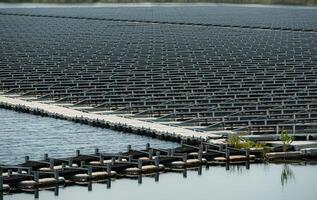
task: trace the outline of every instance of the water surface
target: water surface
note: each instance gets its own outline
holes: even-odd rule
[[[171,148],[177,146],[177,143],[168,142],[152,138],[105,129],[93,127],[72,122],[45,117],[36,116],[24,113],[20,113],[9,110],[0,109],[0,164],[15,164],[23,162],[24,156],[29,155],[33,159],[41,159],[44,153],[47,153],[51,156],[60,157],[71,156],[75,154],[76,149],[80,149],[84,153],[93,153],[95,148],[99,148],[101,151],[108,152],[114,152],[125,151],[128,144],[131,144],[133,148],[140,149],[144,148],[147,143],[162,148]]]
[[[315,189],[317,182],[317,165],[301,165],[253,164],[249,171],[243,166],[231,166],[228,171],[223,167],[215,167],[203,168],[200,176],[197,171],[188,171],[185,179],[183,173],[167,173],[159,175],[159,180],[157,183],[153,177],[142,177],[142,184],[139,184],[140,180],[120,179],[111,182],[111,188],[107,188],[107,184],[92,184],[92,190],[88,191],[88,186],[74,186],[63,188],[59,188],[59,195],[55,196],[54,191],[39,191],[39,199],[48,200],[66,200],[70,199],[83,200],[91,199],[96,200],[101,200],[105,199],[118,200],[134,199],[143,200],[149,199],[153,200],[172,199],[176,200],[180,199],[185,200],[191,200],[195,199],[206,200],[214,199],[229,200],[243,200],[247,199],[266,200],[296,200],[300,199],[311,200],[316,200],[316,194]],[[4,200],[23,200],[34,199],[34,194],[15,194],[4,196]],[[288,175],[285,175],[286,170]]]

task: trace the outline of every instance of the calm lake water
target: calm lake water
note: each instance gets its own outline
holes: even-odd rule
[[[113,200],[136,199],[142,200],[147,199],[155,200],[162,199],[180,199],[184,200],[201,199],[221,199],[226,200],[253,199],[262,200],[275,199],[296,200],[300,199],[315,200],[316,196],[315,188],[317,184],[317,163],[311,164],[252,164],[248,171],[245,166],[230,166],[229,171],[224,167],[204,167],[199,170],[182,173],[168,173],[160,174],[157,181],[154,177],[139,177],[139,179],[119,179],[111,181],[111,185],[96,183],[92,183],[91,190],[86,186],[57,187],[58,195],[54,195],[54,190],[45,190],[38,193],[40,200],[66,200],[70,199],[83,200],[91,199],[98,200],[107,198]],[[0,109],[0,157],[1,163],[18,163],[23,161],[24,155],[29,155],[34,159],[40,159],[45,152],[58,157],[74,154],[75,148],[87,153],[92,153],[96,147],[108,152],[122,151],[126,149],[127,144],[131,144],[136,148],[143,148],[145,144],[149,142],[154,146],[163,147],[174,147],[178,144],[158,140],[150,138],[82,125],[66,121],[42,117]],[[3,200],[26,200],[35,198],[35,193],[22,194],[3,195]]]
[[[106,129],[98,128],[62,120],[45,117],[36,116],[28,114],[15,112],[10,110],[0,109],[0,164],[16,164],[24,161],[24,156],[29,155],[31,159],[42,159],[44,153],[57,157],[63,157],[75,155],[76,149],[80,149],[82,153],[94,153],[94,149],[98,148],[102,151],[111,153],[114,152],[125,151],[130,143],[134,149],[140,149],[145,148],[146,143],[162,148],[171,148],[177,146],[177,143],[169,142],[147,137],[124,133]]]
[[[202,168],[201,175],[196,171],[187,171],[187,178],[181,173],[167,173],[159,175],[159,180],[156,182],[154,177],[143,177],[139,180],[125,179],[118,179],[111,182],[111,187],[108,189],[106,184],[94,183],[90,191],[88,191],[88,186],[74,186],[58,189],[58,196],[54,196],[54,190],[49,191],[47,190],[39,192],[39,199],[48,200],[66,200],[70,199],[83,200],[91,199],[96,200],[108,199],[115,200],[135,199],[142,200],[149,199],[153,200],[170,199],[179,200],[177,199],[188,200],[198,199],[203,200],[217,199],[226,200],[243,200],[247,199],[268,200],[296,200],[300,199],[307,200],[316,200],[317,168],[317,164],[302,165],[266,164],[253,164],[249,170],[242,166],[231,166],[228,171],[223,167],[216,167]],[[34,199],[34,194],[16,194],[12,195],[5,195],[3,200],[23,200]]]

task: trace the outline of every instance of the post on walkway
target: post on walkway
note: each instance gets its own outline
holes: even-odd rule
[[[171,156],[171,149],[167,149],[167,155],[170,156]]]
[[[102,155],[100,155],[99,160],[101,165],[105,164],[104,163],[104,159]]]
[[[132,148],[131,144],[130,146],[129,144],[127,147],[127,152],[130,152]]]
[[[54,170],[54,177],[58,184],[59,178],[59,174],[58,170]]]
[[[73,163],[73,159],[71,157],[68,161],[69,168],[70,167],[72,167]]]
[[[111,159],[111,164],[114,165],[116,160],[115,156],[114,158],[113,156]]]
[[[225,152],[226,154],[225,153],[226,157],[227,162],[231,161],[230,160],[230,150],[227,144],[225,148]]]
[[[203,152],[201,148],[198,152],[198,157],[199,161],[202,161],[203,156]]]
[[[95,155],[98,155],[99,153],[99,149],[97,148],[95,148]]]
[[[141,171],[142,167],[142,160],[139,159],[138,162],[138,169],[140,169]]]
[[[118,157],[118,161],[122,162],[120,161],[122,161],[122,157],[120,156]],[[119,155],[122,155],[122,152],[119,152]]]
[[[88,174],[90,178],[92,175],[92,166],[88,166]]]
[[[76,150],[76,156],[77,158],[80,154],[80,150]]]
[[[150,143],[147,143],[146,146],[146,150],[148,151],[150,147]]]
[[[30,159],[30,157],[29,156],[25,156],[25,162],[27,163]]]
[[[250,158],[250,149],[246,149],[245,151],[246,155],[246,159],[249,160]]]
[[[153,159],[153,155],[154,153],[153,149],[150,149],[149,152],[149,159],[153,160],[151,159]]]
[[[182,157],[183,162],[185,162],[186,164],[187,160],[187,153],[184,153]]]
[[[44,155],[44,161],[47,161],[48,159],[48,154],[46,152]]]
[[[107,171],[108,175],[111,175],[111,163],[107,163]]]
[[[66,165],[63,161],[62,166],[62,170],[64,170],[66,166]]]
[[[34,173],[34,180],[37,184],[39,181],[39,173],[40,172],[36,171]]]
[[[4,191],[3,190],[3,177],[1,173],[0,175],[0,192]]]
[[[54,159],[50,159],[50,166],[49,167],[51,170],[54,169]]]
[[[223,150],[223,145],[221,144],[219,144],[219,151],[222,152]]]
[[[128,162],[132,162],[133,156],[134,155],[129,155],[128,158]]]
[[[154,162],[155,160],[155,166],[158,167],[159,167],[160,159],[158,156],[156,156]]]
[[[85,163],[85,161],[81,161],[80,163],[80,167],[84,167]]]
[[[207,154],[208,151],[208,145],[204,145],[205,149],[204,150]]]

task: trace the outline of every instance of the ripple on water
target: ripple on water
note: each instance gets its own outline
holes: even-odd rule
[[[62,157],[74,155],[76,149],[80,149],[83,153],[93,153],[95,148],[108,152],[117,152],[126,150],[126,145],[131,144],[135,148],[139,149],[144,147],[146,143],[151,143],[152,146],[157,146],[161,148],[170,148],[178,145],[175,143],[169,142],[147,137],[131,134],[123,133],[107,129],[98,128],[75,123],[68,121],[44,117],[36,116],[28,114],[15,112],[10,110],[0,109],[0,164],[15,164],[23,162],[24,156],[28,155],[33,159],[41,159],[44,153],[49,153],[49,155],[57,157]]]

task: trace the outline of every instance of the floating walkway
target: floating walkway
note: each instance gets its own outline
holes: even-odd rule
[[[147,135],[164,139],[177,141],[190,139],[191,140],[206,140],[209,138],[217,138],[221,137],[221,135],[204,132],[200,132],[179,127],[170,126],[162,124],[117,116],[115,114],[105,115],[84,112],[79,110],[72,109],[57,105],[33,101],[24,100],[17,98],[9,97],[0,95],[0,106],[17,110],[21,110],[25,112],[69,120],[78,122],[85,123],[108,128],[112,128],[117,130]],[[224,131],[219,131],[220,134]]]
[[[32,160],[26,155],[24,163],[17,165],[0,165],[0,189],[1,193],[29,192],[41,189],[58,187],[60,185],[81,185],[97,181],[100,182],[106,181],[111,182],[111,179],[118,178],[133,178],[142,175],[153,175],[165,172],[177,172],[196,168],[205,165],[225,165],[229,170],[229,164],[246,164],[247,169],[249,169],[249,163],[259,161],[262,156],[258,153],[250,155],[250,150],[240,150],[232,148],[226,145],[216,145],[203,142],[199,144],[193,145],[185,144],[182,142],[180,147],[173,149],[166,149],[154,148],[147,144],[144,150],[134,150],[129,144],[126,152],[121,152],[113,154],[101,152],[95,148],[95,153],[85,155],[76,149],[76,156],[67,158],[52,158],[48,154],[44,154],[43,160],[38,161]]]

